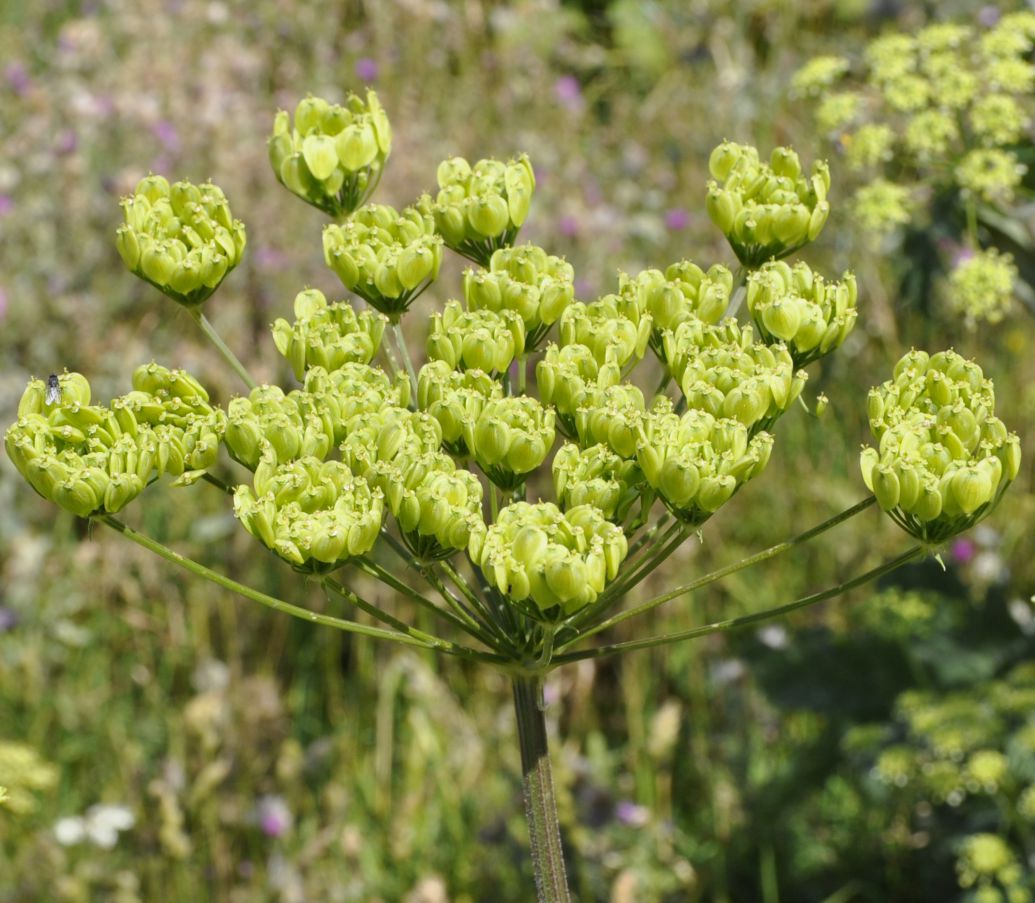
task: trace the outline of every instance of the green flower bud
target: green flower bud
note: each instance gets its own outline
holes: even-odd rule
[[[553,483],[556,497],[562,510],[588,504],[598,508],[610,522],[622,523],[633,505],[639,498],[649,505],[650,495],[635,461],[624,460],[604,445],[594,445],[584,450],[571,443],[565,443],[556,454],[552,466]]]
[[[649,314],[642,314],[632,299],[616,295],[609,295],[590,303],[574,302],[563,313],[558,324],[562,345],[582,345],[590,348],[599,365],[612,362],[622,369],[634,359],[639,360],[645,355],[652,333],[653,320]]]
[[[470,369],[460,372],[454,371],[445,360],[436,360],[428,363],[418,372],[417,393],[418,408],[435,418],[442,430],[444,448],[451,454],[465,458],[469,452],[464,437],[467,427],[475,421],[488,400],[503,397],[502,385],[482,370]]]

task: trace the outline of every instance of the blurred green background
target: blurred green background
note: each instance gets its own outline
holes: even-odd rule
[[[26,379],[67,368],[85,373],[102,399],[126,390],[133,367],[150,359],[191,370],[222,404],[241,389],[184,313],[124,270],[113,246],[119,199],[148,171],[220,184],[250,232],[245,260],[208,306],[207,315],[260,380],[291,382],[267,329],[305,285],[344,295],[321,255],[322,218],[275,183],[264,150],[274,112],[310,92],[335,100],[370,83],[392,119],[396,144],[375,200],[402,206],[433,185],[440,158],[531,155],[539,182],[525,238],[571,260],[582,299],[614,290],[617,267],[632,272],[682,259],[733,264],[732,254],[703,211],[708,151],[725,138],[759,145],[793,144],[806,160],[830,156],[832,219],[805,259],[833,273],[851,266],[860,277],[860,325],[851,341],[811,376],[806,396],[832,399],[820,420],[799,409],[784,418],[770,469],[650,579],[642,595],[735,560],[822,520],[864,496],[856,454],[866,435],[865,394],[911,344],[974,355],[996,381],[1002,416],[1031,458],[1035,386],[1030,313],[1022,302],[996,327],[967,330],[932,289],[944,274],[925,237],[952,226],[926,220],[877,242],[857,230],[838,186],[844,168],[811,121],[811,100],[791,96],[791,75],[814,54],[856,50],[871,36],[944,18],[995,20],[996,7],[960,2],[633,0],[291,3],[286,0],[4,0],[0,15],[0,422],[11,423]],[[195,581],[35,497],[4,457],[0,465],[0,782],[11,794],[0,810],[0,901],[522,901],[532,898],[509,683],[489,670],[388,648],[283,618]],[[761,630],[561,669],[546,687],[572,886],[581,901],[1028,901],[1035,886],[1035,555],[1031,466],[1029,462],[993,519],[933,561]],[[775,605],[850,576],[906,547],[892,522],[871,511],[812,545],[615,630],[615,639],[670,630]],[[189,491],[154,487],[128,520],[210,566],[297,603],[329,611],[338,606],[256,549],[219,493],[200,485]],[[461,265],[454,256],[406,321],[414,349],[422,345],[428,312],[460,293]],[[1006,215],[1031,237],[1031,184]],[[367,585],[366,595],[418,624],[425,615]]]

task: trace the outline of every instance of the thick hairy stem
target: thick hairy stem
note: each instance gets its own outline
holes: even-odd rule
[[[570,903],[548,747],[545,719],[541,704],[541,682],[539,678],[515,677],[513,683],[514,702],[522,760],[523,792],[538,903]]]

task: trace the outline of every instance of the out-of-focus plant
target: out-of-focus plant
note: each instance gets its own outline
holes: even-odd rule
[[[950,275],[937,283],[948,309],[971,324],[1000,321],[1018,296],[1032,308],[1035,298],[1028,275],[1022,282],[1010,252],[1030,253],[1035,241],[1019,209],[1032,198],[1027,175],[1032,158],[1031,128],[1035,85],[1035,13],[1026,10],[1003,14],[991,26],[947,21],[930,24],[911,35],[893,31],[869,41],[859,59],[835,55],[816,56],[798,71],[793,80],[792,93],[811,102],[817,128],[840,153],[855,182],[848,221],[870,236],[883,237],[907,227],[931,233],[925,245],[940,242],[936,255]]]
[[[192,376],[151,362],[136,369],[132,391],[104,405],[92,404],[89,382],[77,372],[31,380],[5,441],[9,457],[36,492],[79,516],[94,519],[195,575],[304,621],[494,666],[512,680],[537,893],[541,900],[569,900],[543,711],[543,679],[562,665],[735,629],[833,597],[912,560],[988,515],[1017,470],[1020,444],[994,416],[994,400],[977,367],[944,352],[897,371],[880,413],[882,457],[867,474],[878,501],[923,542],[836,586],[768,610],[674,632],[597,646],[585,642],[616,624],[809,541],[870,506],[872,496],[766,551],[626,608],[623,603],[637,586],[766,466],[774,446],[773,425],[803,391],[803,367],[836,350],[855,324],[856,287],[850,276],[830,285],[806,266],[774,263],[817,237],[827,217],[828,170],[818,162],[807,178],[793,149],[777,148],[763,165],[755,148],[725,143],[712,153],[708,208],[742,264],[735,279],[723,266],[706,270],[688,261],[621,279],[617,293],[586,303],[573,301],[570,266],[540,249],[511,247],[529,211],[535,180],[528,157],[475,164],[454,157],[438,167],[439,194],[403,211],[361,203],[381,173],[390,132],[373,92],[343,108],[309,97],[296,110],[293,130],[279,113],[269,151],[275,173],[293,192],[343,222],[325,231],[325,259],[346,285],[391,322],[308,290],[294,300],[295,321],[274,323],[274,342],[303,384],[292,392],[256,383],[204,318],[197,321],[251,391],[221,410]],[[203,481],[233,496],[234,514],[261,545],[304,577],[383,625],[321,613],[253,589],[178,553],[114,516],[165,473],[180,487]],[[142,182],[126,215],[145,197],[156,217],[130,221],[118,237],[130,268],[196,310],[179,251],[190,257],[197,231],[202,269],[218,264],[202,226],[192,201],[173,202],[174,187],[152,175]],[[431,361],[417,373],[400,325],[415,295],[438,275],[442,244],[490,269],[465,276],[467,306],[452,300],[432,321],[425,346]],[[903,483],[914,453],[939,479],[940,511],[915,513],[901,492],[892,500],[885,469]],[[345,568],[373,577],[438,619],[416,627],[359,595]],[[629,378],[651,349],[663,378],[650,397]],[[253,477],[234,487],[215,473],[221,444]],[[547,344],[535,366],[539,398],[529,392],[528,359],[556,321],[559,341]],[[148,235],[164,269],[129,252],[136,232]],[[745,295],[761,341],[731,318]],[[396,556],[399,571],[386,568],[374,546]],[[546,467],[558,431],[570,440]],[[211,216],[230,232],[228,207]],[[915,529],[900,510],[936,527]],[[673,376],[682,391],[675,399],[665,392]],[[432,634],[442,624],[464,639]],[[383,350],[388,372],[372,364]]]

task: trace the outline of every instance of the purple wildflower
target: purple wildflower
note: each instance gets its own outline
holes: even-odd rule
[[[260,828],[265,835],[272,838],[279,838],[290,830],[292,822],[292,815],[286,803],[281,796],[268,796],[261,797],[257,805],[258,814],[258,821]]]
[[[665,213],[664,221],[666,228],[672,231],[680,231],[686,229],[690,223],[690,215],[684,208],[672,208]]]
[[[578,80],[573,75],[563,75],[556,80],[553,87],[554,95],[560,104],[570,112],[579,114],[584,109],[585,103]]]
[[[372,83],[376,81],[379,71],[379,67],[377,61],[372,58],[364,57],[356,61],[354,69],[356,76],[363,81],[367,83]]]
[[[960,565],[966,565],[972,561],[976,552],[976,546],[972,539],[965,537],[959,537],[953,543],[951,549],[951,557],[954,562]]]
[[[14,61],[7,64],[4,70],[4,76],[7,83],[13,92],[20,96],[24,95],[29,90],[31,83],[28,71],[24,64],[19,61]]]

